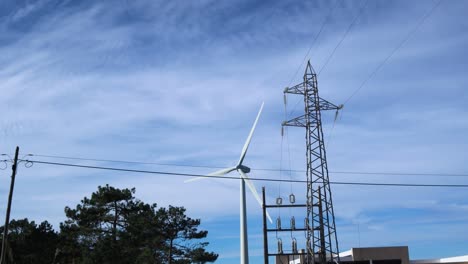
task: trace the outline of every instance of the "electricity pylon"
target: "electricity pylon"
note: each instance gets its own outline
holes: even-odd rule
[[[321,111],[326,110],[339,110],[343,105],[337,106],[319,97],[317,80],[317,76],[309,61],[308,61],[303,78],[303,82],[292,87],[285,88],[284,93],[302,95],[304,98],[304,104],[305,110],[304,114],[288,121],[284,121],[282,125],[287,126],[304,127],[306,130],[306,156],[307,168],[306,172],[307,182],[307,206],[306,231],[307,263],[317,263],[324,264],[331,262],[339,261],[339,254],[331,191],[330,186],[328,172],[324,139],[322,128]]]

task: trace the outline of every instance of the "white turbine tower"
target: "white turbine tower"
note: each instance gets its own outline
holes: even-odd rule
[[[250,168],[244,165],[243,166],[243,162],[255,129],[260,116],[263,109],[264,103],[262,103],[252,128],[244,145],[241,153],[240,158],[236,166],[234,167],[223,169],[209,174],[206,176],[223,176],[235,170],[239,173],[240,177],[240,236],[241,264],[249,264],[248,251],[247,221],[246,208],[246,200],[245,183],[247,185],[257,201],[262,207],[263,203],[254,185],[247,175],[250,171]],[[197,180],[204,179],[203,177],[195,177],[184,182],[189,182]],[[270,216],[267,211],[267,216],[270,222],[273,222]]]

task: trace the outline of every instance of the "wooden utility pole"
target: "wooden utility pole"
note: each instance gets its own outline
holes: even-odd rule
[[[12,172],[10,189],[9,193],[8,204],[6,214],[5,223],[3,233],[0,264],[5,264],[6,252],[6,245],[8,237],[8,228],[12,201],[14,186],[16,173],[17,171],[18,157],[19,151],[19,147],[16,147],[16,150],[14,159],[12,167]]]

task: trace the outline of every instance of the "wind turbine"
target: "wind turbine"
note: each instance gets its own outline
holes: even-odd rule
[[[246,208],[246,197],[245,186],[246,184],[260,205],[260,206],[264,205],[262,201],[252,182],[247,175],[251,169],[243,164],[244,159],[257,124],[260,116],[263,109],[264,103],[262,104],[242,150],[237,166],[219,170],[209,174],[206,176],[223,176],[233,171],[238,171],[240,178],[240,236],[241,264],[249,264],[248,253],[247,221]],[[204,177],[195,177],[184,182],[189,182],[204,179]],[[267,211],[267,216],[270,222],[273,222],[270,216]]]

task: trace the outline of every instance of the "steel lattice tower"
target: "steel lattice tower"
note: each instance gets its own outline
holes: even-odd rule
[[[306,172],[307,182],[307,216],[306,220],[307,258],[307,263],[317,263],[324,264],[330,262],[339,261],[338,250],[338,245],[330,184],[329,180],[324,139],[322,128],[321,115],[321,110],[339,110],[343,106],[337,106],[319,97],[317,80],[317,76],[309,61],[308,61],[303,78],[303,82],[292,87],[285,88],[284,94],[296,94],[304,96],[304,104],[305,110],[304,114],[288,121],[284,121],[282,125],[287,126],[304,127],[306,130],[306,158],[307,168]]]

